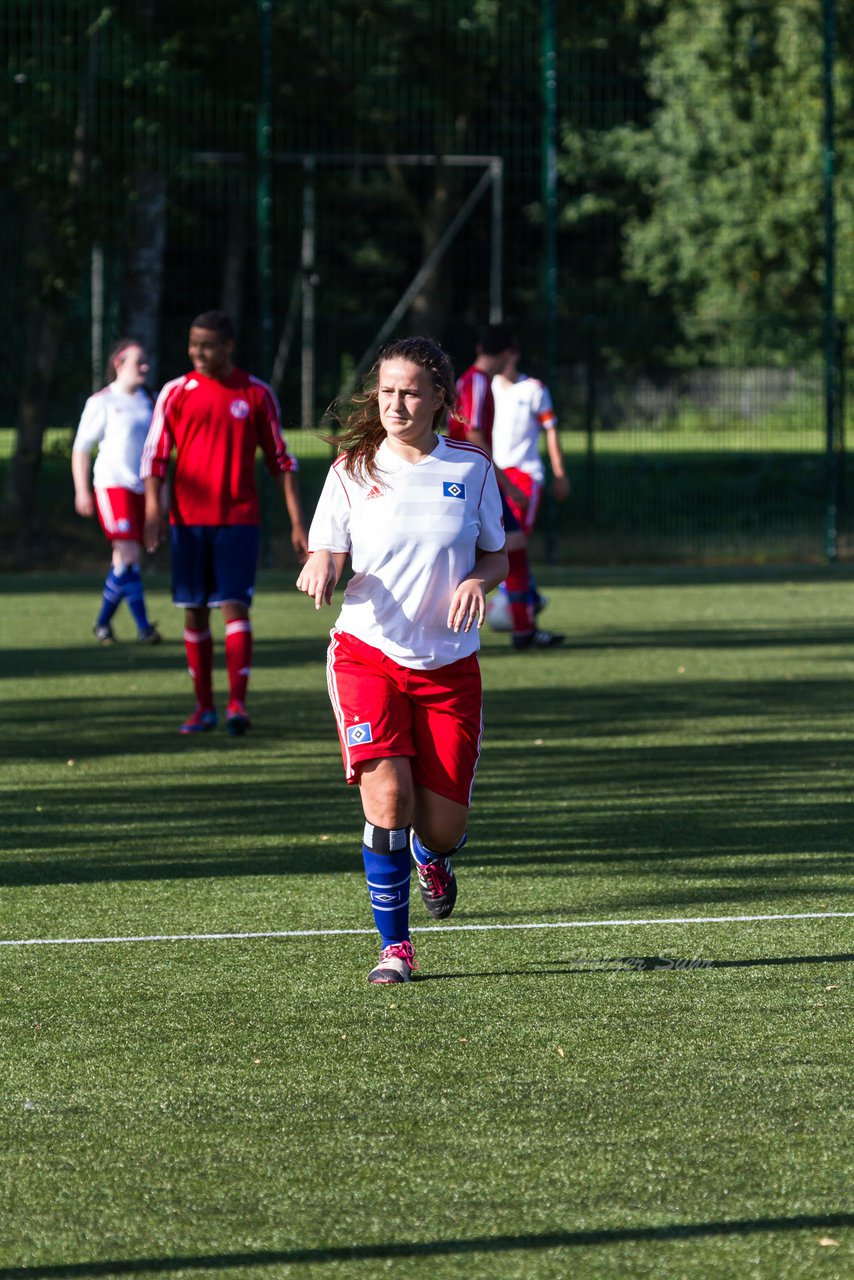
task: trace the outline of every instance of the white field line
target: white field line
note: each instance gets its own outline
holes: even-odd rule
[[[808,912],[800,913],[731,916],[619,919],[580,921],[559,921],[535,923],[439,925],[413,928],[412,932],[422,933],[475,932],[600,928],[625,928],[647,926],[744,923],[854,918],[854,912]],[[0,939],[0,947],[49,946],[213,941],[271,939],[318,938],[348,935],[374,935],[374,928],[330,929],[149,935],[59,938]]]

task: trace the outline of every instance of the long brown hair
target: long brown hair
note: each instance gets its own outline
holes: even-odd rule
[[[124,337],[115,342],[108,355],[106,373],[107,385],[116,380],[118,368],[119,359],[126,351],[133,347],[138,347],[143,350],[142,343],[137,339],[130,337]]]
[[[353,478],[364,477],[378,482],[380,475],[376,462],[376,451],[387,435],[380,419],[378,400],[379,371],[383,364],[392,360],[405,360],[427,370],[434,390],[442,402],[433,415],[433,429],[437,430],[448,411],[453,408],[456,398],[455,377],[450,358],[438,343],[428,337],[416,336],[392,341],[381,348],[361,390],[353,397],[352,408],[342,423],[342,431],[335,439],[340,454],[346,455],[345,469]]]

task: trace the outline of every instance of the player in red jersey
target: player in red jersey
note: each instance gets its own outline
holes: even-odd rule
[[[447,434],[452,439],[464,440],[477,445],[491,455],[494,402],[491,379],[503,369],[513,338],[503,325],[490,325],[481,331],[477,344],[475,361],[456,381],[457,402],[455,413],[449,416]]]
[[[457,404],[455,412],[448,418],[448,435],[453,439],[467,440],[481,447],[492,456],[492,441],[495,412],[492,379],[501,373],[516,350],[516,342],[512,330],[504,324],[490,324],[480,332],[475,361],[457,381]],[[517,517],[528,506],[528,495],[497,465],[495,469],[503,501],[507,551],[510,565],[506,586],[512,623],[511,645],[517,651],[547,648],[562,643],[564,636],[536,628],[534,603],[529,597],[530,575],[526,548],[527,536]]]
[[[292,544],[301,564],[307,555],[307,535],[294,458],[288,453],[281,429],[279,407],[270,386],[233,365],[234,334],[230,319],[221,312],[209,310],[194,318],[189,331],[189,355],[194,371],[166,384],[159,395],[141,460],[146,502],[144,534],[147,550],[154,551],[161,539],[160,491],[174,450],[175,460],[171,491],[170,523],[173,601],[185,610],[185,647],[196,696],[196,708],[180,728],[181,733],[205,732],[218,724],[213,695],[213,642],[209,623],[211,606],[221,608],[225,625],[225,647],[229,686],[227,729],[232,736],[242,736],[250,726],[245,705],[252,652],[252,630],[249,616],[258,557],[260,506],[255,476],[255,455],[260,446],[268,469],[283,492],[290,520]]]

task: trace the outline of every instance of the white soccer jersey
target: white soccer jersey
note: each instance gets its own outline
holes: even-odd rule
[[[477,446],[440,437],[434,452],[415,464],[404,461],[383,441],[376,454],[381,481],[350,478],[340,457],[330,469],[310,528],[309,549],[350,553],[354,575],[348,583],[336,627],[385,653],[400,665],[420,669],[439,668],[469,655],[480,647],[477,628],[455,634],[446,624],[453,590],[474,568],[477,548],[487,552],[502,550],[505,539],[499,490],[490,458]]]
[[[125,488],[141,494],[145,489],[140,476],[140,459],[152,416],[152,403],[147,393],[141,388],[131,394],[124,393],[109,385],[88,399],[84,407],[74,442],[73,449],[91,453],[95,446],[99,446],[93,470],[93,483],[96,488]]]
[[[523,374],[512,384],[498,374],[493,380],[492,387],[495,404],[493,432],[493,456],[496,466],[503,469],[515,467],[527,473],[540,483],[544,481],[545,469],[539,447],[541,430],[556,429],[557,421],[549,391],[542,382]]]

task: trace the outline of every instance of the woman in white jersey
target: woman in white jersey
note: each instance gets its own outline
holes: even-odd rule
[[[455,378],[449,358],[433,340],[414,336],[386,345],[338,440],[341,452],[330,470],[309,532],[309,557],[296,586],[314,599],[316,608],[329,604],[349,554],[353,571],[331,637],[327,662],[328,684],[348,782],[359,785],[365,820],[362,852],[373,914],[381,939],[381,956],[368,981],[381,984],[407,982],[415,963],[409,929],[410,852],[415,862],[423,904],[434,919],[450,915],[458,889],[449,857],[463,845],[482,732],[481,680],[476,654],[487,594],[507,573],[500,495],[491,461],[480,448],[437,434],[455,400]]]
[[[92,630],[100,644],[113,644],[112,617],[124,599],[134,619],[140,643],[157,644],[161,637],[147,616],[140,570],[144,513],[144,486],[139,474],[140,458],[152,416],[153,402],[144,384],[148,366],[142,346],[132,339],[121,339],[108,356],[108,384],[86,401],[72,449],[72,472],[75,490],[75,509],[81,516],[90,517],[96,512],[106,537],[112,543],[112,563],[104,585],[100,612]],[[94,497],[90,481],[91,453],[97,445],[98,451],[94,466]]]

